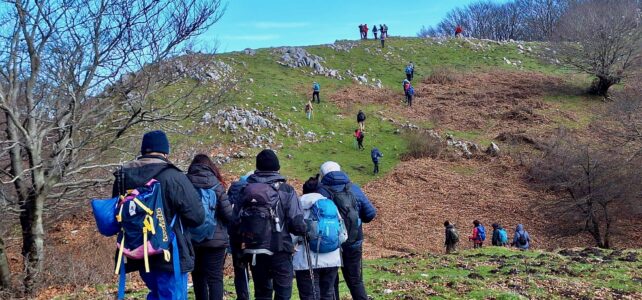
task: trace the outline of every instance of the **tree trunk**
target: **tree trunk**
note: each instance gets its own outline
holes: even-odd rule
[[[0,290],[10,289],[11,285],[11,275],[8,260],[6,255],[4,242],[1,236],[0,239]]]
[[[590,89],[590,93],[595,95],[602,96],[606,96],[608,95],[608,91],[610,87],[618,82],[619,81],[612,78],[606,77],[599,77],[594,80]]]
[[[23,282],[25,287],[25,292],[32,295],[36,290],[36,286],[42,267],[44,259],[44,232],[42,214],[44,205],[42,196],[30,196],[23,205],[20,217],[20,221],[22,229],[23,243],[23,248],[22,252],[25,263],[26,275]]]

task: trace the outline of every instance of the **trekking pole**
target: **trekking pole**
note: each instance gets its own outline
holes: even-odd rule
[[[248,297],[248,299],[252,299],[251,296],[249,280],[249,263],[244,269],[245,280]],[[238,298],[238,295],[237,296]]]
[[[312,267],[312,263],[310,247],[309,242],[306,235],[305,235],[304,240],[304,246],[307,256],[308,266],[310,274],[310,278],[312,285],[312,289],[315,300],[317,295],[315,281],[314,276],[314,272]]]

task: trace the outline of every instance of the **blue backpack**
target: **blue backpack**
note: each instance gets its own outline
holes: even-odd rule
[[[413,70],[412,67],[408,66],[407,66],[405,70],[406,74],[411,74]]]
[[[506,230],[502,228],[501,228],[497,230],[499,230],[499,240],[502,246],[508,244],[508,236]]]
[[[340,246],[341,225],[337,207],[331,199],[320,199],[311,208],[310,218],[306,221],[308,224],[308,235],[311,251],[317,253],[328,253],[337,250]]]
[[[484,226],[480,224],[477,228],[478,232],[478,237],[479,237],[481,241],[485,241],[486,237],[486,233],[485,228]]]
[[[413,94],[414,96],[414,89],[411,85],[408,89],[407,93],[412,96]]]
[[[319,91],[320,89],[320,85],[318,83],[314,83],[313,86],[313,90],[315,91]]]
[[[195,242],[199,243],[205,240],[213,239],[217,224],[215,212],[216,212],[217,196],[215,192],[215,188],[219,185],[215,185],[214,187],[208,189],[198,188],[197,189],[199,193],[201,200],[205,213],[205,221],[201,225],[189,229],[191,236],[191,240]]]

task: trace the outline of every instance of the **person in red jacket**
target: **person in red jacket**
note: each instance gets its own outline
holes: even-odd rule
[[[473,241],[474,245],[474,248],[482,248],[484,240],[485,240],[485,229],[478,220],[474,220],[473,222],[474,226],[472,233],[472,234],[469,238],[469,240]]]
[[[364,24],[364,39],[367,39],[368,31],[369,30],[367,24]]]
[[[460,26],[462,25],[457,25],[456,29],[455,30],[455,37],[457,38],[461,38],[463,31],[462,27]]]

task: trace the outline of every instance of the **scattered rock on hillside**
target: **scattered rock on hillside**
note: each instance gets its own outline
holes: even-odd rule
[[[314,69],[314,74],[317,74],[344,80],[339,74],[338,70],[327,68],[323,66],[324,59],[322,57],[308,53],[305,49],[298,47],[281,47],[274,50],[275,55],[280,55],[280,59],[276,63],[292,68],[297,68],[306,67]]]
[[[357,42],[344,40],[346,41],[335,41],[335,43],[331,44],[328,45],[328,47],[337,51],[341,51],[350,52],[351,49],[355,48],[358,44]]]
[[[243,50],[244,54],[248,55],[253,56],[256,54],[256,51],[250,48],[247,48]]]
[[[499,156],[500,152],[500,150],[498,146],[493,142],[491,142],[490,146],[487,148],[486,153],[491,156],[495,157]]]
[[[214,57],[210,55],[198,54],[192,54],[165,61],[160,68],[160,73],[167,75],[173,80],[186,78],[195,80],[199,82],[217,82],[231,77],[233,70],[231,66],[222,61],[214,59]]]

